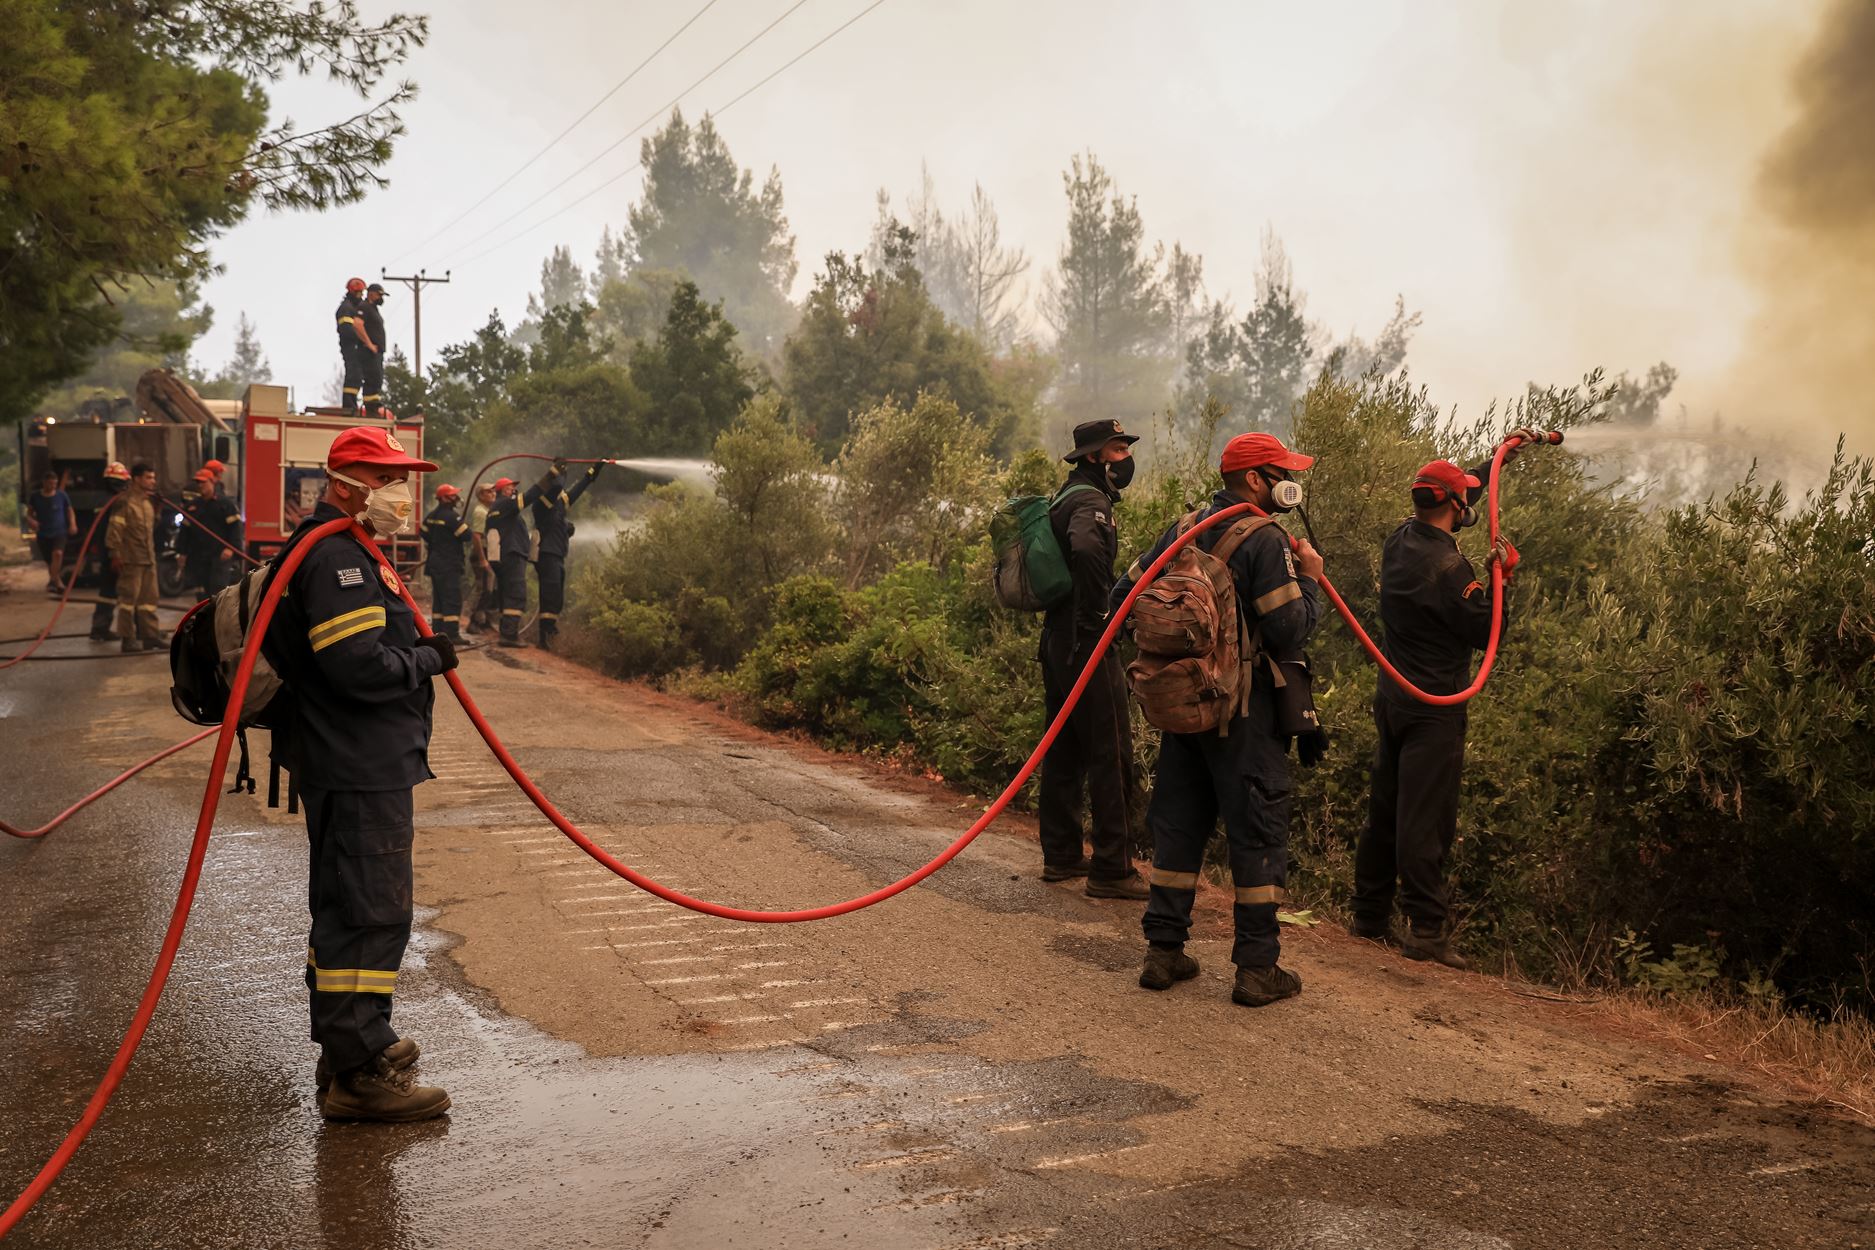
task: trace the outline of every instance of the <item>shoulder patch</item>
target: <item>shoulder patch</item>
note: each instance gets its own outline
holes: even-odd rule
[[[1096,510],[1094,515],[1097,522],[1106,525],[1112,525],[1112,519],[1108,513]]]
[[[1282,547],[1282,552],[1286,570],[1291,578],[1296,577],[1292,548],[1285,543]]]
[[[1481,582],[1472,579],[1462,592],[1462,597],[1467,599],[1477,592],[1481,592],[1484,588]]]
[[[350,588],[364,585],[364,575],[362,568],[352,567],[337,570],[338,585],[342,588]]]
[[[393,594],[401,593],[401,585],[397,575],[388,565],[377,565],[380,578],[384,584]]]

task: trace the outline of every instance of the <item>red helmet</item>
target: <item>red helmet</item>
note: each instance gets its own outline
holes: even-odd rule
[[[443,483],[436,488],[435,497],[440,501],[450,501],[459,497],[460,492],[458,488],[448,483]]]
[[[358,293],[363,292],[366,288],[366,283],[362,278],[352,277],[346,282],[346,291],[349,293]]]
[[[120,462],[112,461],[104,468],[102,477],[114,480],[129,481],[131,476],[127,467]]]

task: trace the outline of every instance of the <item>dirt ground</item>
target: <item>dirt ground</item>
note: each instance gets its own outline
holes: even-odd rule
[[[1302,997],[1258,1012],[1232,1006],[1223,913],[1209,910],[1193,947],[1203,974],[1163,995],[1138,989],[1139,907],[1040,883],[1032,831],[1009,820],[920,887],[856,915],[808,924],[748,925],[702,916],[643,894],[598,865],[548,825],[503,774],[451,698],[440,695],[430,782],[419,789],[417,889],[424,916],[398,1011],[457,1104],[445,1130],[379,1132],[324,1126],[311,1110],[293,947],[302,946],[304,843],[296,817],[230,797],[205,874],[204,902],[146,1054],[79,1162],[23,1232],[26,1245],[244,1244],[1005,1247],[1767,1247],[1875,1245],[1875,1133],[1785,1099],[1741,1073],[1625,1035],[1601,1011],[1492,979],[1416,964],[1327,926],[1285,930],[1285,958],[1306,984]],[[605,679],[531,649],[469,654],[462,677],[522,764],[574,822],[632,867],[701,898],[772,908],[812,906],[866,892],[924,863],[980,810],[965,798],[764,735],[711,709]],[[0,1121],[18,1117],[0,1154],[0,1179],[17,1191],[101,1070],[152,952],[207,755],[200,749],[158,765],[136,797],[99,804],[44,844],[0,846],[0,871],[28,901],[0,926],[0,1016],[17,1044],[0,1061]],[[182,736],[157,660],[41,664],[0,688],[0,742],[17,754],[59,725],[78,749],[24,771],[4,802],[7,819],[40,818],[67,792]],[[44,614],[15,569],[0,600],[0,633],[28,634]],[[202,1211],[185,1223],[133,1204],[137,1184],[199,1195]],[[215,1108],[209,1147],[183,1152],[161,1146],[203,1106]],[[354,1183],[390,1216],[333,1213]]]

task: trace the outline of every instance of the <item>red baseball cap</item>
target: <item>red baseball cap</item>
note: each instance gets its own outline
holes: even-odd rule
[[[502,477],[495,480],[492,484],[494,489],[499,490],[516,485],[515,480],[507,477]]]
[[[227,467],[224,463],[217,459],[210,459],[205,461],[202,467],[209,472],[218,478],[224,473]]]
[[[435,491],[436,498],[440,500],[453,499],[459,495],[459,489],[452,484],[445,483],[438,486]]]
[[[211,469],[205,467],[196,471],[192,476],[192,480],[213,482],[217,480],[215,472]]]
[[[335,438],[328,452],[326,465],[336,468],[354,464],[364,464],[384,468],[402,468],[417,472],[436,472],[438,465],[409,456],[400,441],[386,429],[375,427],[354,427],[344,431]]]
[[[1434,487],[1442,489],[1446,499],[1465,497],[1468,489],[1482,486],[1480,479],[1462,470],[1448,460],[1435,460],[1427,464],[1418,471],[1413,484],[1414,488],[1425,487]]]
[[[1272,466],[1293,471],[1307,470],[1315,462],[1313,457],[1291,451],[1274,435],[1257,432],[1237,435],[1227,443],[1220,460],[1220,471],[1229,472],[1265,466]]]

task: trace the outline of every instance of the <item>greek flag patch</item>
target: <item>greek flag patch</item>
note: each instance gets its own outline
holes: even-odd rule
[[[337,571],[337,578],[340,588],[352,588],[364,585],[364,576],[362,568],[345,568]]]

